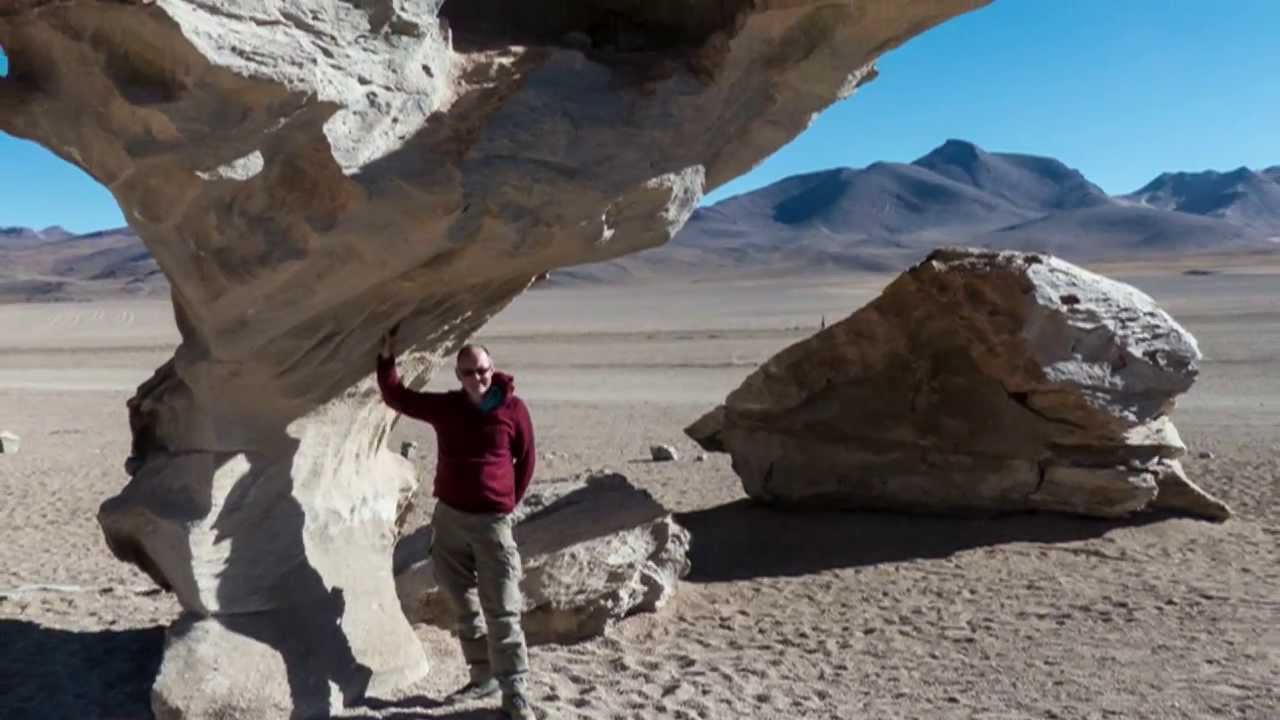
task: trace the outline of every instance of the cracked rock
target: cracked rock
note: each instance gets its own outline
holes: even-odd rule
[[[181,602],[152,694],[153,713],[162,720],[329,716],[367,696],[389,697],[413,687],[429,673],[427,657],[400,610],[387,557],[417,473],[384,442],[396,416],[382,404],[371,376],[381,335],[400,326],[402,378],[420,388],[443,361],[535,279],[556,268],[609,259],[662,244],[678,231],[706,193],[745,172],[807,128],[817,113],[873,77],[878,55],[984,0],[724,1],[667,2],[458,0],[168,0],[121,2],[6,0],[0,3],[0,40],[11,70],[0,82],[0,130],[45,146],[105,186],[170,282],[180,346],[129,403],[131,479],[98,512],[105,540],[117,557],[140,567]]]
[[[516,511],[515,534],[523,560],[524,576],[520,585],[525,605],[523,627],[531,643],[569,643],[600,635],[613,623],[636,612],[655,612],[675,594],[678,580],[690,571],[688,551],[691,536],[649,493],[633,486],[623,475],[605,472],[559,482],[540,482]],[[453,619],[435,580],[429,552],[429,526],[419,529],[401,544],[413,546],[418,557],[403,557],[396,574],[397,591],[407,618],[450,629]]]
[[[1192,387],[1200,354],[1195,338],[1139,290],[1045,255],[943,248],[896,279],[881,296],[846,319],[776,354],[751,375],[718,406],[685,430],[706,450],[728,453],[748,495],[774,504],[951,512],[999,510],[1051,510],[1112,518],[1152,507],[1214,519],[1229,517],[1229,508],[1188,480],[1177,460],[1186,451],[1170,418],[1177,396]]]

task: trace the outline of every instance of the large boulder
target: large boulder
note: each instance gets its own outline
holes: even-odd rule
[[[689,572],[689,534],[649,493],[633,486],[623,475],[605,472],[558,482],[540,482],[516,510],[515,536],[523,558],[524,577],[520,585],[524,601],[523,626],[530,643],[573,643],[604,633],[611,624],[633,613],[658,610],[674,594],[678,580]],[[397,591],[408,618],[450,629],[453,619],[435,579],[429,552],[429,525],[407,538],[417,549],[418,558],[410,558],[396,575]]]
[[[749,496],[775,503],[942,512],[1039,508],[1113,518],[1152,506],[1217,519],[1228,517],[1228,508],[1190,482],[1176,459],[1186,451],[1169,417],[1176,396],[1193,385],[1200,356],[1195,339],[1142,292],[1046,255],[947,248],[936,252],[892,282],[880,297],[836,324],[772,357],[730,394],[724,403],[691,425],[686,432],[708,450],[728,452]]]
[[[398,322],[409,349],[401,368],[412,385],[423,384],[440,361],[540,275],[557,266],[599,261],[663,243],[683,224],[704,193],[745,171],[805,129],[816,113],[875,75],[874,58],[921,31],[986,0],[747,0],[633,1],[333,0],[22,0],[0,3],[0,39],[10,70],[0,81],[0,130],[40,143],[107,186],[170,282],[181,346],[129,402],[133,441],[128,487],[101,507],[100,521],[111,549],[177,593],[185,613],[171,631],[153,702],[161,717],[317,716],[368,691],[385,696],[427,673],[426,657],[400,611],[387,561],[404,478],[381,457],[393,414],[381,406],[370,376],[380,335]],[[210,671],[235,657],[235,676]]]

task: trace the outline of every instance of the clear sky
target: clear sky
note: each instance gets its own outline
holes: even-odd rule
[[[939,26],[880,59],[880,77],[820,116],[809,130],[752,171],[707,196],[709,202],[752,189],[789,175],[837,166],[861,167],[878,160],[911,161],[950,138],[967,139],[989,150],[1055,156],[1113,194],[1133,191],[1162,171],[1280,166],[1280,9],[1280,0],[1239,0],[1212,4],[1196,0],[997,0],[992,5]],[[76,169],[31,144],[0,134],[0,225],[46,226],[57,223],[80,233],[124,223],[110,195]]]

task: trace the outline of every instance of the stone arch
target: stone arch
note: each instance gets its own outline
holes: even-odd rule
[[[182,344],[129,403],[135,458],[126,489],[103,504],[98,517],[110,547],[172,587],[186,610],[171,633],[152,700],[159,717],[227,717],[228,707],[253,707],[252,716],[323,716],[330,698],[391,695],[427,672],[424,653],[398,606],[388,561],[397,501],[414,474],[382,445],[393,416],[380,402],[370,375],[381,334],[399,322],[407,348],[401,371],[416,384],[541,273],[556,267],[605,259],[666,242],[690,215],[705,191],[745,171],[807,127],[813,115],[847,93],[880,53],[981,0],[873,0],[848,6],[813,0],[684,3],[594,0],[579,14],[529,13],[498,26],[451,2],[441,22],[432,3],[227,0],[217,3],[178,0],[77,3],[21,0],[0,10],[0,40],[19,70],[0,84],[0,130],[42,143],[108,187],[169,280]],[[237,677],[222,677],[227,696],[185,680],[210,674],[209,660],[237,655]]]

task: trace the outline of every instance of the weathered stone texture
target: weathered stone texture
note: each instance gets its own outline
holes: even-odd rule
[[[633,613],[657,611],[674,594],[678,580],[690,571],[688,552],[690,536],[650,494],[631,485],[625,476],[604,472],[564,481],[539,483],[517,510],[515,533],[525,568],[521,588],[525,607],[523,627],[531,643],[571,643],[602,634],[613,623]],[[397,591],[409,619],[451,629],[452,619],[445,599],[436,584],[429,555],[429,525],[411,539],[420,557],[407,560],[396,576]]]
[[[134,439],[128,488],[102,506],[100,520],[112,549],[178,593],[187,614],[172,633],[157,689],[157,712],[203,717],[240,717],[238,694],[211,680],[197,692],[186,685],[218,651],[239,654],[264,689],[256,705],[313,709],[425,674],[426,660],[394,600],[390,573],[376,569],[389,555],[402,477],[383,470],[381,447],[393,416],[380,405],[369,376],[380,335],[398,322],[411,348],[401,364],[410,380],[423,383],[439,360],[549,268],[605,259],[666,242],[708,190],[741,173],[802,131],[816,113],[873,75],[872,62],[884,50],[984,0],[881,0],[835,4],[810,0],[579,3],[412,0],[162,0],[139,2],[21,0],[0,4],[0,41],[10,62],[10,75],[0,80],[0,130],[40,143],[106,185],[170,281],[182,345],[129,404]],[[286,642],[262,628],[237,625],[277,614],[332,630]],[[284,654],[282,662],[250,663],[257,642]],[[325,693],[302,678],[328,678],[335,690]]]
[[[1220,519],[1230,511],[1186,479],[1175,459],[1186,450],[1169,418],[1176,396],[1192,386],[1200,356],[1195,339],[1142,292],[1047,256],[951,249],[938,251],[894,281],[880,297],[841,322],[780,352],[744,381],[720,406],[690,426],[686,432],[709,450],[728,452],[749,496],[783,504],[816,504],[945,512],[1000,509],[1047,509],[1111,517],[1154,506]]]

